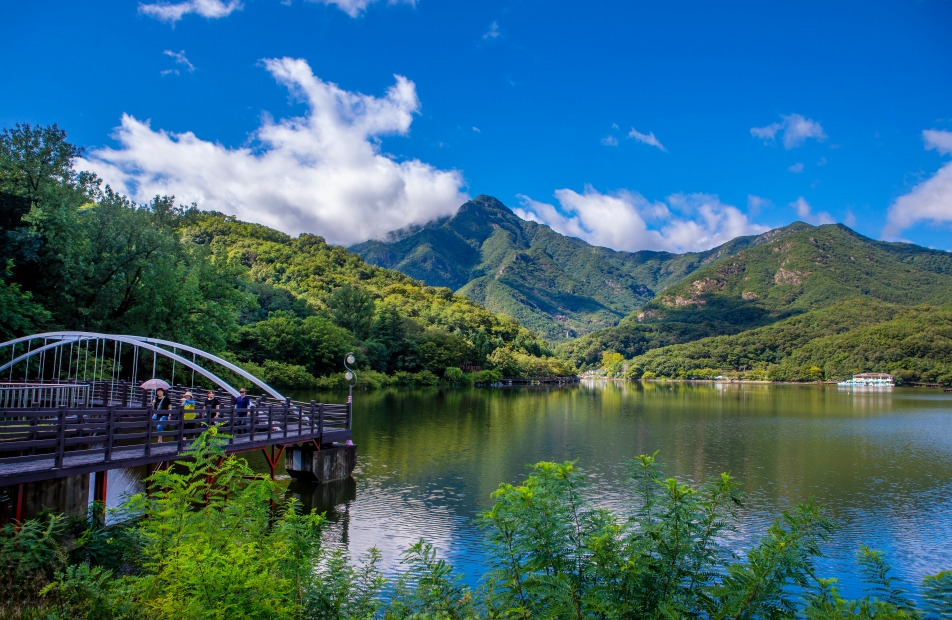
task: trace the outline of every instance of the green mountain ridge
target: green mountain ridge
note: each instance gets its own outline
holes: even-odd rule
[[[759,237],[742,237],[706,252],[682,254],[655,251],[621,252],[591,245],[579,239],[559,234],[547,226],[521,219],[494,197],[481,196],[461,206],[456,215],[391,233],[385,240],[366,242],[350,247],[369,263],[394,269],[433,286],[447,286],[497,313],[507,314],[556,342],[614,325],[666,288],[701,267],[763,240]]]
[[[952,254],[908,244],[874,241],[842,225],[813,226],[799,221],[755,236],[741,237],[705,252],[678,254],[648,251],[618,252],[559,234],[547,226],[521,220],[497,199],[481,196],[461,206],[456,215],[391,234],[386,241],[371,241],[351,248],[370,263],[393,268],[418,279],[452,288],[495,313],[506,314],[558,344],[557,354],[579,366],[598,364],[605,352],[619,352],[628,360],[659,348],[700,342],[713,350],[690,350],[693,357],[716,360],[723,346],[712,337],[739,338],[753,330],[764,329],[800,318],[808,323],[817,311],[853,300],[895,309],[923,305],[939,308],[952,304]],[[777,363],[814,340],[870,325],[869,316],[847,312],[838,328],[800,329],[810,338],[793,338],[783,357],[757,353],[745,366]],[[678,348],[665,350],[676,356],[688,353]],[[787,369],[784,376],[799,376],[797,371]],[[669,367],[664,376],[677,376]],[[726,361],[717,368],[733,368]],[[828,328],[828,320],[815,319]]]
[[[952,307],[905,306],[864,298],[857,298],[801,314],[770,325],[745,331],[736,335],[707,337],[693,342],[652,349],[631,359],[628,365],[627,376],[634,378],[649,376],[673,378],[711,378],[724,374],[746,378],[793,381],[841,380],[860,372],[886,372],[894,374],[901,381],[923,381],[952,383]]]
[[[666,289],[616,326],[562,345],[559,353],[578,363],[591,364],[606,350],[618,351],[627,357],[633,357],[658,347],[684,343],[712,336],[736,334],[853,299],[909,306],[924,304],[939,306],[952,304],[952,254],[902,243],[890,243],[871,240],[842,225],[811,226],[800,223],[765,234],[770,236],[764,243],[754,244],[698,270]]]

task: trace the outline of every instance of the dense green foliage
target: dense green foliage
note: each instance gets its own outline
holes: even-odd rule
[[[538,463],[522,484],[502,484],[493,495],[493,506],[479,517],[492,553],[492,564],[478,591],[472,591],[423,539],[406,551],[396,579],[388,588],[375,550],[355,566],[344,551],[321,545],[322,516],[297,512],[295,504],[284,500],[273,481],[253,478],[243,460],[222,456],[220,439],[210,431],[193,447],[193,460],[150,477],[151,494],[134,496],[126,507],[130,518],[106,529],[98,517],[77,537],[69,536],[66,520],[48,515],[4,530],[0,545],[0,612],[10,618],[387,618],[659,618],[663,617],[754,618],[806,617],[937,618],[952,611],[952,573],[944,572],[923,580],[920,610],[904,588],[890,576],[890,568],[880,552],[861,547],[858,554],[869,594],[858,600],[844,600],[835,589],[836,580],[816,576],[814,563],[834,527],[819,508],[809,503],[784,513],[739,560],[723,545],[727,534],[739,526],[739,486],[727,473],[696,486],[662,476],[653,456],[638,456],[632,467],[629,514],[619,514],[597,506],[586,486],[586,476],[571,463]]]
[[[706,252],[677,255],[660,252],[626,253],[597,248],[518,217],[496,200],[484,195],[462,206],[455,216],[355,247],[369,259],[445,286],[427,286],[393,270],[371,265],[354,253],[307,232],[296,237],[220,214],[179,206],[168,195],[137,205],[72,165],[80,152],[59,128],[18,125],[0,132],[0,339],[47,329],[71,329],[158,336],[220,353],[280,388],[339,385],[340,359],[353,350],[366,385],[433,385],[451,368],[527,376],[567,375],[579,367],[597,367],[609,353],[623,356],[604,371],[633,377],[710,378],[723,374],[754,379],[804,380],[839,379],[861,371],[887,371],[906,381],[952,382],[946,343],[952,296],[952,254],[905,244],[876,242],[838,225],[813,227],[799,222],[755,237],[739,238]],[[445,384],[487,383],[492,374],[446,379]],[[553,351],[529,326],[555,340],[582,333]]]
[[[770,325],[731,336],[719,336],[652,350],[627,361],[629,378],[653,377],[710,379],[720,375],[748,379],[793,381],[842,380],[860,372],[887,372],[896,376],[899,381],[952,382],[952,309],[926,306],[907,307],[875,301],[851,300],[824,309],[808,312]]]
[[[321,237],[306,233],[294,238],[264,226],[241,222],[232,217],[177,205],[168,195],[139,206],[105,186],[95,176],[73,170],[73,159],[81,153],[59,128],[17,125],[0,133],[0,336],[5,339],[47,329],[67,329],[154,336],[203,348],[264,373],[278,387],[307,387],[338,370],[345,352],[356,351],[359,368],[431,382],[428,377],[442,375],[447,367],[491,367],[490,353],[503,347],[535,363],[550,354],[544,341],[510,318],[499,316],[446,289],[425,286],[395,271],[372,266],[344,248],[328,245]]]
[[[432,222],[424,226],[393,233],[389,240],[360,243],[352,248],[371,263],[396,269],[430,284],[452,288],[492,310],[517,318],[521,324],[557,341],[612,325],[653,297],[655,293],[725,252],[734,252],[752,242],[752,238],[742,238],[708,252],[677,255],[664,252],[620,252],[590,245],[578,239],[558,234],[547,226],[520,219],[499,201],[489,196],[480,196],[461,206],[456,216]]]
[[[799,223],[761,235],[757,242],[733,254],[728,253],[668,288],[616,326],[559,346],[560,355],[579,365],[596,364],[603,351],[618,351],[630,359],[661,347],[701,341],[696,347],[719,346],[722,341],[706,340],[716,336],[733,335],[771,325],[802,325],[813,338],[831,335],[866,324],[839,322],[834,332],[809,327],[811,313],[852,299],[880,308],[883,302],[897,306],[935,305],[948,307],[952,302],[952,254],[900,243],[875,242],[837,224],[814,227]],[[692,356],[719,357],[717,351],[709,350]],[[762,331],[752,336],[741,336],[735,342],[759,338]],[[800,346],[808,341],[797,336],[790,341]],[[802,323],[780,323],[800,315]],[[714,363],[711,368],[730,369],[729,365]],[[818,317],[820,325],[829,320],[822,315]],[[669,362],[678,365],[681,361],[674,359]],[[859,370],[874,370],[861,365]]]

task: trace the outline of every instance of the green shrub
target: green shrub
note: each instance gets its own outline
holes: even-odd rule
[[[318,385],[318,379],[308,372],[306,368],[300,365],[268,360],[263,363],[263,373],[260,375],[266,383],[280,388],[311,389]]]
[[[494,384],[498,382],[502,379],[502,373],[495,369],[489,369],[487,370],[482,370],[472,373],[472,384],[485,386]]]
[[[814,563],[834,526],[812,502],[785,512],[740,560],[722,545],[740,525],[738,484],[726,473],[694,486],[662,475],[653,455],[634,460],[629,481],[631,503],[624,515],[599,507],[585,476],[573,463],[538,463],[520,484],[501,484],[493,494],[491,508],[477,517],[490,547],[490,566],[478,591],[471,591],[429,543],[421,540],[406,551],[392,589],[381,599],[386,584],[379,570],[380,553],[373,549],[355,565],[343,548],[328,550],[322,544],[323,517],[313,512],[303,515],[272,480],[255,478],[244,461],[224,454],[214,426],[195,443],[189,459],[149,477],[151,495],[136,495],[127,506],[139,516],[114,530],[94,522],[76,545],[72,564],[67,560],[64,519],[48,516],[4,529],[0,555],[1,613],[10,618],[330,618],[640,618],[903,618],[948,617],[952,611],[952,573],[944,572],[923,579],[922,609],[890,575],[890,567],[880,552],[863,547],[858,555],[868,594],[861,599],[844,600],[836,590],[836,580],[816,577]],[[136,553],[110,554],[99,548],[110,540]],[[135,570],[116,570],[130,560]]]
[[[413,379],[414,385],[422,387],[432,387],[437,385],[440,379],[433,373],[428,370],[423,370],[413,375]]]

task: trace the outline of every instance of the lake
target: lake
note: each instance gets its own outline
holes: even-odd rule
[[[635,455],[657,451],[665,473],[694,483],[726,471],[742,482],[745,500],[743,527],[727,541],[736,552],[744,552],[782,511],[814,497],[841,527],[834,541],[826,545],[818,576],[839,576],[841,593],[852,598],[863,594],[854,556],[862,543],[885,551],[897,578],[916,592],[922,577],[952,567],[952,394],[930,389],[897,388],[889,391],[863,391],[816,385],[641,383],[600,381],[564,388],[506,388],[498,389],[356,392],[354,398],[354,440],[358,447],[358,465],[352,481],[317,489],[293,483],[289,490],[307,505],[330,511],[332,540],[346,544],[355,558],[373,545],[380,549],[388,573],[399,562],[400,552],[423,536],[474,585],[484,570],[485,553],[472,517],[490,506],[490,494],[502,482],[521,482],[534,462],[575,460],[590,481],[601,504],[623,512],[628,504],[624,482],[628,464]],[[340,401],[341,395],[296,394],[301,397]]]
[[[289,493],[310,507],[326,510],[332,523],[328,531],[329,544],[345,544],[355,558],[375,546],[382,552],[384,573],[391,576],[403,550],[423,537],[474,586],[484,571],[485,550],[473,516],[490,506],[490,495],[501,482],[519,482],[526,477],[530,463],[573,460],[588,477],[600,504],[624,513],[629,505],[625,484],[627,466],[635,455],[657,451],[665,473],[695,483],[726,470],[743,484],[745,502],[742,527],[725,541],[735,552],[744,553],[782,511],[814,497],[841,527],[834,540],[826,545],[817,575],[839,577],[841,594],[852,598],[864,595],[854,559],[861,543],[884,550],[902,584],[917,593],[922,576],[952,567],[952,395],[933,389],[897,388],[887,391],[863,391],[816,385],[598,382],[563,388],[519,388],[354,392],[354,440],[358,447],[358,464],[352,479],[326,485],[289,484]],[[110,496],[142,486],[131,471],[110,478]],[[344,402],[346,394],[295,393],[294,399]],[[263,457],[253,454],[248,458],[259,471],[268,472]]]

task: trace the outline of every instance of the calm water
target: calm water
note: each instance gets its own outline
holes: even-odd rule
[[[627,465],[635,455],[657,451],[666,474],[697,482],[726,470],[743,483],[746,499],[742,529],[728,540],[734,550],[743,553],[782,511],[814,496],[841,526],[836,542],[827,545],[818,575],[840,577],[842,594],[852,597],[863,595],[854,558],[860,543],[885,550],[898,578],[909,588],[917,591],[921,576],[952,568],[952,396],[935,390],[897,389],[887,392],[855,392],[828,386],[596,383],[571,388],[483,389],[467,391],[393,391],[355,394],[354,439],[360,456],[352,481],[315,487],[292,483],[288,490],[307,506],[325,510],[333,521],[329,539],[347,546],[355,558],[374,545],[383,552],[383,568],[391,574],[403,550],[423,536],[474,585],[482,573],[485,554],[473,516],[490,506],[490,494],[500,483],[524,480],[529,464],[542,460],[577,460],[603,505],[623,511],[628,504],[624,484]],[[342,395],[294,394],[295,398],[343,401]],[[267,471],[263,458],[255,465]]]
[[[782,511],[814,496],[841,526],[836,542],[827,546],[819,575],[841,577],[841,591],[847,596],[862,596],[862,585],[850,576],[856,572],[854,557],[861,543],[885,550],[899,579],[915,590],[923,576],[952,566],[952,395],[933,390],[897,389],[887,392],[855,392],[830,386],[640,384],[599,382],[566,389],[485,389],[460,392],[435,391],[364,393],[356,394],[354,430],[360,460],[352,483],[315,491],[295,484],[290,489],[306,503],[327,510],[336,523],[330,536],[347,544],[355,557],[374,545],[382,551],[387,570],[397,564],[400,552],[422,536],[474,584],[483,570],[484,550],[472,517],[490,506],[490,493],[501,483],[523,480],[529,463],[577,459],[604,504],[622,511],[627,504],[623,483],[630,458],[657,450],[666,473],[697,482],[726,470],[743,483],[746,499],[743,526],[729,542],[736,551],[744,551]]]

